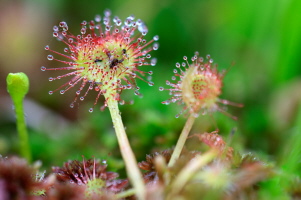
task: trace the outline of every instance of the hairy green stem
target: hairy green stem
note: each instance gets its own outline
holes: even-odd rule
[[[125,163],[127,173],[132,184],[136,192],[137,197],[141,200],[145,199],[145,187],[141,172],[140,171],[134,154],[130,146],[124,127],[118,106],[118,102],[117,101],[110,98],[109,99],[107,103],[111,114],[111,115],[118,141],[121,153],[122,156]]]
[[[195,117],[193,113],[192,113],[187,120],[185,125],[182,131],[175,147],[172,155],[170,160],[168,164],[168,167],[172,167],[176,161],[179,157],[181,153],[187,138],[192,127],[194,123],[195,119]]]

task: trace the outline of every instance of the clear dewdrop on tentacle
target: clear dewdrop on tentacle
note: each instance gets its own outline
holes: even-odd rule
[[[220,99],[219,96],[221,93],[223,74],[217,71],[217,65],[213,64],[213,59],[210,58],[210,55],[206,55],[206,59],[199,57],[199,55],[197,51],[191,59],[192,64],[189,64],[188,58],[185,56],[182,58],[186,61],[181,63],[176,63],[176,69],[173,70],[174,75],[171,79],[173,81],[166,81],[166,84],[171,88],[166,88],[160,87],[159,89],[160,91],[167,90],[172,97],[162,103],[167,105],[171,103],[185,104],[184,109],[178,114],[175,116],[178,117],[184,111],[188,111],[193,114],[197,117],[200,113],[204,114],[212,112],[219,111],[235,119],[235,117],[230,115],[223,110],[218,104],[219,103],[227,105],[231,105],[240,107],[243,105],[230,102],[226,100]]]
[[[160,38],[155,35],[149,42],[144,38],[148,31],[146,25],[139,19],[135,21],[134,16],[129,16],[124,22],[117,17],[111,18],[111,12],[106,10],[103,17],[97,15],[94,20],[88,22],[84,21],[81,24],[80,35],[72,35],[68,30],[68,26],[66,22],[60,22],[58,26],[53,26],[53,36],[66,45],[62,53],[53,50],[47,45],[44,49],[51,52],[46,58],[51,61],[54,60],[64,64],[65,66],[54,68],[41,67],[41,71],[52,70],[64,70],[71,71],[60,76],[54,77],[50,77],[48,81],[52,81],[68,77],[73,77],[68,81],[55,90],[48,92],[51,94],[58,91],[62,94],[74,87],[75,85],[79,85],[74,99],[70,106],[73,107],[78,100],[83,101],[89,92],[93,89],[98,93],[93,107],[88,111],[92,112],[101,94],[105,96],[105,101],[102,110],[107,106],[107,101],[111,98],[117,101],[125,102],[120,99],[120,93],[126,89],[133,89],[135,95],[140,95],[139,88],[136,83],[136,78],[140,79],[152,86],[153,84],[150,78],[142,78],[142,76],[148,76],[152,75],[152,71],[141,71],[139,68],[146,65],[155,66],[156,62],[156,58],[151,58],[150,51],[159,49],[158,43],[153,43]]]

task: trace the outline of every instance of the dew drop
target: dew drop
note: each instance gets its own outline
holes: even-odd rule
[[[206,57],[208,59],[210,59],[210,54],[207,54]]]
[[[137,19],[136,23],[138,24],[136,25],[141,25],[143,23],[141,19]]]
[[[46,71],[46,67],[42,66],[41,69],[41,71]]]
[[[153,74],[153,71],[149,71],[148,74],[151,75]]]
[[[74,42],[73,38],[69,38],[68,41],[69,43],[73,43]]]
[[[56,31],[60,31],[59,30],[58,26],[53,26],[53,31],[58,32]]]
[[[91,114],[93,112],[93,108],[90,108],[89,111]]]
[[[104,14],[106,17],[110,17],[111,13],[112,12],[108,9],[107,8],[104,12]]]
[[[124,29],[126,32],[129,32],[130,28],[131,27],[125,26]]]
[[[59,33],[58,35],[58,32],[53,32],[53,37],[58,37]]]
[[[101,16],[100,15],[96,15],[95,18],[95,19],[96,22],[100,22],[101,20]]]
[[[106,160],[102,160],[102,164],[105,164],[103,165],[107,164],[107,161]]]
[[[125,20],[124,24],[127,26],[131,26],[132,22],[132,21],[129,17]]]
[[[85,34],[86,32],[86,28],[82,28],[81,30],[81,34]]]
[[[67,23],[63,28],[64,31],[68,31],[68,28]]]
[[[176,114],[178,115],[175,115],[175,118],[179,118],[180,114]]]
[[[183,59],[186,60],[187,60],[187,56],[184,56]]]
[[[157,35],[153,37],[154,42],[155,41],[158,41],[159,40],[159,36]]]
[[[64,48],[64,52],[68,53],[67,52],[70,50],[68,48]]]
[[[149,87],[150,86],[153,86],[155,84],[152,82],[148,82]]]
[[[51,81],[53,81],[55,79],[51,77],[50,76],[48,80]]]
[[[210,59],[209,62],[210,63],[212,64],[213,63],[213,59]]]
[[[110,31],[111,27],[107,25],[105,28],[106,31]]]
[[[60,90],[60,94],[64,94],[65,92],[65,90]]]
[[[141,21],[143,20],[138,20],[137,23],[138,27],[138,31],[142,33],[142,35],[146,35],[148,31],[148,29],[146,25]]]
[[[80,100],[83,101],[84,99],[83,95],[81,98],[80,96]]]
[[[53,60],[54,56],[53,58],[53,55],[48,55],[47,58],[49,60]]]
[[[174,68],[173,73],[177,73],[177,70],[175,69]]]
[[[181,66],[179,62],[177,62],[176,65],[177,68],[181,68],[179,67]]]
[[[153,48],[153,50],[158,50],[159,46],[159,44],[158,43],[154,43]]]
[[[46,45],[45,48],[45,50],[49,50],[49,45]]]
[[[67,25],[66,22],[63,21],[58,24],[60,25],[58,26],[63,27]]]
[[[164,89],[164,87],[159,87],[159,91],[163,91]]]
[[[170,101],[168,100],[164,101],[163,100],[162,104],[169,105],[170,103]]]
[[[48,92],[50,96],[51,95],[53,94],[53,91],[50,91]]]
[[[155,58],[154,57],[151,61],[151,66],[155,66],[157,62],[157,59]]]
[[[74,108],[74,103],[71,103],[70,106],[70,108]]]

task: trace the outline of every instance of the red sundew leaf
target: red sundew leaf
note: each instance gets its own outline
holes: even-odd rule
[[[152,86],[154,83],[140,76],[151,75],[151,71],[147,72],[140,70],[139,67],[149,65],[154,66],[157,59],[151,58],[150,51],[158,49],[158,44],[153,42],[159,40],[157,35],[147,42],[144,38],[147,32],[145,24],[139,19],[135,21],[133,16],[128,17],[124,23],[117,17],[111,18],[111,12],[106,9],[104,18],[98,16],[93,20],[88,23],[85,21],[81,23],[80,35],[75,36],[68,31],[68,26],[66,22],[60,22],[58,26],[54,26],[53,36],[57,38],[67,46],[62,53],[52,50],[48,45],[44,48],[55,55],[50,54],[47,56],[48,60],[54,60],[68,66],[53,68],[40,67],[42,71],[53,70],[62,70],[73,71],[53,78],[49,77],[50,81],[61,79],[67,77],[72,76],[73,78],[53,91],[49,91],[49,94],[59,91],[63,94],[74,87],[79,84],[74,100],[69,106],[73,108],[78,99],[83,101],[90,91],[94,90],[98,93],[94,103],[94,106],[88,110],[92,112],[101,95],[105,96],[105,100],[103,105],[102,110],[107,106],[107,101],[111,98],[117,101],[123,101],[119,95],[124,89],[133,89],[136,95],[140,95],[139,89],[136,85],[136,78],[140,79]],[[57,56],[70,60],[68,61],[58,59]],[[154,43],[152,48],[151,43]]]

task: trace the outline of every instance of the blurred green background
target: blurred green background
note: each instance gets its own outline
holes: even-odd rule
[[[159,92],[159,86],[165,86],[165,81],[171,79],[176,62],[182,62],[184,55],[190,57],[198,50],[202,56],[210,54],[220,69],[229,69],[224,81],[222,98],[244,104],[244,108],[227,107],[229,113],[238,117],[237,122],[219,112],[209,116],[199,116],[191,133],[201,133],[215,130],[218,127],[222,136],[231,141],[231,145],[242,152],[255,152],[262,157],[279,162],[282,153],[288,145],[287,140],[296,130],[298,124],[296,120],[301,100],[301,61],[300,57],[301,47],[301,0],[267,0],[263,1],[245,0],[192,0],[188,1],[158,0],[112,0],[108,1],[54,0],[0,0],[0,154],[5,155],[17,154],[17,136],[12,105],[6,89],[5,78],[9,72],[25,72],[30,78],[31,86],[25,102],[25,108],[34,160],[41,160],[44,166],[59,165],[70,159],[82,159],[81,154],[88,158],[92,156],[107,160],[116,168],[123,168],[108,109],[103,112],[95,110],[91,115],[88,111],[94,101],[95,96],[89,94],[90,98],[72,110],[69,106],[75,96],[75,89],[63,94],[48,95],[48,90],[53,90],[65,82],[63,79],[49,83],[48,77],[55,77],[55,72],[41,72],[40,67],[61,67],[61,63],[47,60],[44,46],[49,45],[52,49],[63,52],[64,44],[52,37],[52,27],[62,21],[66,21],[71,32],[76,35],[80,29],[80,23],[84,20],[90,20],[108,8],[116,15],[123,19],[133,14],[145,22],[149,30],[146,39],[150,40],[154,35],[159,35],[160,50],[150,53],[158,59],[156,67],[142,67],[142,71],[154,70],[153,79],[155,85],[151,87],[142,81],[138,82],[143,98],[136,97],[132,91],[122,95],[126,99],[134,99],[134,105],[120,106],[127,133],[139,161],[145,158],[145,154],[170,148],[175,144],[186,118],[182,116],[176,120],[175,115],[182,109],[177,104],[164,105],[160,103],[169,98],[168,92]],[[188,147],[196,147],[194,139],[188,139]],[[231,140],[228,135],[235,128],[237,129]]]

